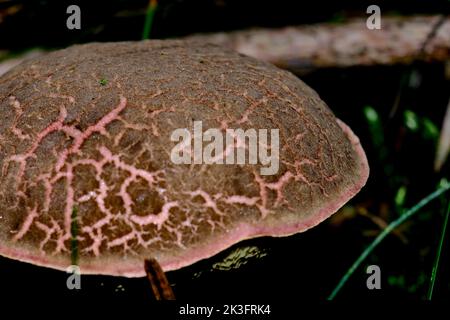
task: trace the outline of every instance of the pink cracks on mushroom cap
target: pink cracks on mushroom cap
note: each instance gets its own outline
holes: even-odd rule
[[[347,126],[336,118],[315,92],[294,76],[273,66],[218,47],[182,41],[145,41],[74,46],[22,64],[3,76],[0,83],[0,141],[0,254],[10,258],[64,271],[71,263],[72,224],[78,225],[79,265],[82,273],[133,277],[144,276],[143,260],[155,256],[164,270],[175,270],[211,256],[244,239],[262,236],[285,236],[304,231],[316,225],[334,213],[362,188],[368,177],[369,169],[366,157],[358,139]],[[169,157],[175,143],[169,139],[172,132],[180,127],[191,130],[194,121],[202,121],[203,129],[278,129],[280,138],[279,169],[275,175],[260,175],[261,164],[174,164]],[[77,211],[76,221],[71,217],[74,207]]]

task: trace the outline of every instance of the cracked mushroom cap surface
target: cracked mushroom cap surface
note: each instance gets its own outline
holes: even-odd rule
[[[132,277],[144,276],[143,260],[149,256],[155,257],[165,271],[177,269],[213,255],[242,240],[260,236],[285,236],[304,231],[316,225],[334,213],[363,187],[368,177],[369,170],[366,157],[358,139],[347,126],[337,119],[315,92],[295,76],[271,65],[216,46],[178,40],[99,43],[73,46],[21,64],[0,78],[0,255],[42,266],[64,270],[70,265],[73,240],[77,242],[81,273],[116,275]],[[261,164],[176,164],[171,161],[171,150],[177,144],[169,139],[176,128],[192,129],[194,121],[202,121],[203,129],[279,129],[279,169],[275,175],[260,174]]]

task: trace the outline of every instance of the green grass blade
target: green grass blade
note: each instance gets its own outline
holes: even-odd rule
[[[153,23],[154,17],[157,7],[157,0],[150,0],[147,8],[145,22],[142,36],[142,40],[149,39]]]
[[[420,201],[414,206],[388,225],[373,241],[362,253],[344,275],[339,282],[327,299],[329,300],[333,300],[351,276],[361,264],[382,241],[385,237],[400,225],[416,213],[422,208],[430,202],[449,190],[450,190],[450,183],[448,183],[441,187]]]
[[[76,206],[74,206],[72,210],[71,221],[71,264],[74,265],[78,265],[79,252],[78,249],[78,237],[77,239],[78,233],[78,210]]]
[[[444,219],[444,223],[442,227],[441,235],[433,267],[431,275],[430,284],[427,297],[429,301],[430,300],[432,299],[433,292],[435,284],[437,271],[438,269],[442,248],[445,237],[448,222],[450,213],[450,200],[449,202],[445,218]]]

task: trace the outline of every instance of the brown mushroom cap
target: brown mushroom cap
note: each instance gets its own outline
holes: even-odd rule
[[[307,230],[330,216],[359,191],[366,182],[369,171],[366,157],[357,138],[348,127],[337,119],[315,92],[292,74],[265,63],[219,47],[189,42],[166,40],[78,45],[26,62],[0,77],[0,255],[43,266],[64,270],[71,264],[72,210],[77,209],[79,264],[82,273],[132,276],[144,276],[143,261],[146,256],[155,256],[165,271],[177,269],[213,255],[241,240],[261,236],[284,236]],[[169,139],[176,128],[192,128],[193,121],[201,121],[204,128],[280,129],[280,166],[277,174],[264,176],[259,171],[261,165],[175,164],[170,160],[170,150],[176,143]]]

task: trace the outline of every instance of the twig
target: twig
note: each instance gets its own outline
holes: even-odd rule
[[[439,30],[443,25],[447,18],[445,15],[441,15],[433,25],[431,29],[423,41],[421,46],[417,53],[416,61],[426,60],[426,49],[429,44],[436,36]],[[410,70],[403,75],[400,83],[398,91],[389,115],[389,119],[392,120],[399,109],[401,100],[406,83],[410,81],[412,75],[413,69],[412,71],[413,64]]]
[[[153,294],[156,300],[175,300],[175,296],[165,274],[156,259],[151,258],[144,261],[146,262],[144,264],[146,274],[151,286]]]
[[[442,15],[435,23],[432,28],[428,34],[428,35],[423,43],[419,52],[419,55],[422,56],[426,54],[426,49],[428,45],[436,35],[438,31],[442,26],[445,22],[447,18],[445,15]]]
[[[450,100],[449,100],[444,118],[442,125],[441,133],[439,139],[435,159],[434,168],[436,172],[440,171],[445,162],[450,150]]]
[[[388,225],[388,223],[383,219],[369,212],[368,212],[367,208],[361,207],[357,209],[357,213],[369,219],[375,224],[379,227],[380,230],[384,230]],[[393,233],[396,236],[403,242],[401,243],[407,244],[408,242],[407,238],[403,235],[401,231],[397,230],[394,230]],[[378,235],[378,231],[376,231],[377,233]]]
[[[383,26],[381,30],[369,30],[366,26],[366,18],[355,19],[339,24],[322,23],[313,25],[294,26],[277,29],[256,29],[222,33],[193,35],[186,38],[208,42],[228,47],[242,53],[271,63],[299,74],[305,73],[313,69],[328,67],[340,67],[399,64],[409,64],[417,60],[432,61],[444,61],[450,57],[450,16],[418,16],[400,17],[383,17]]]

